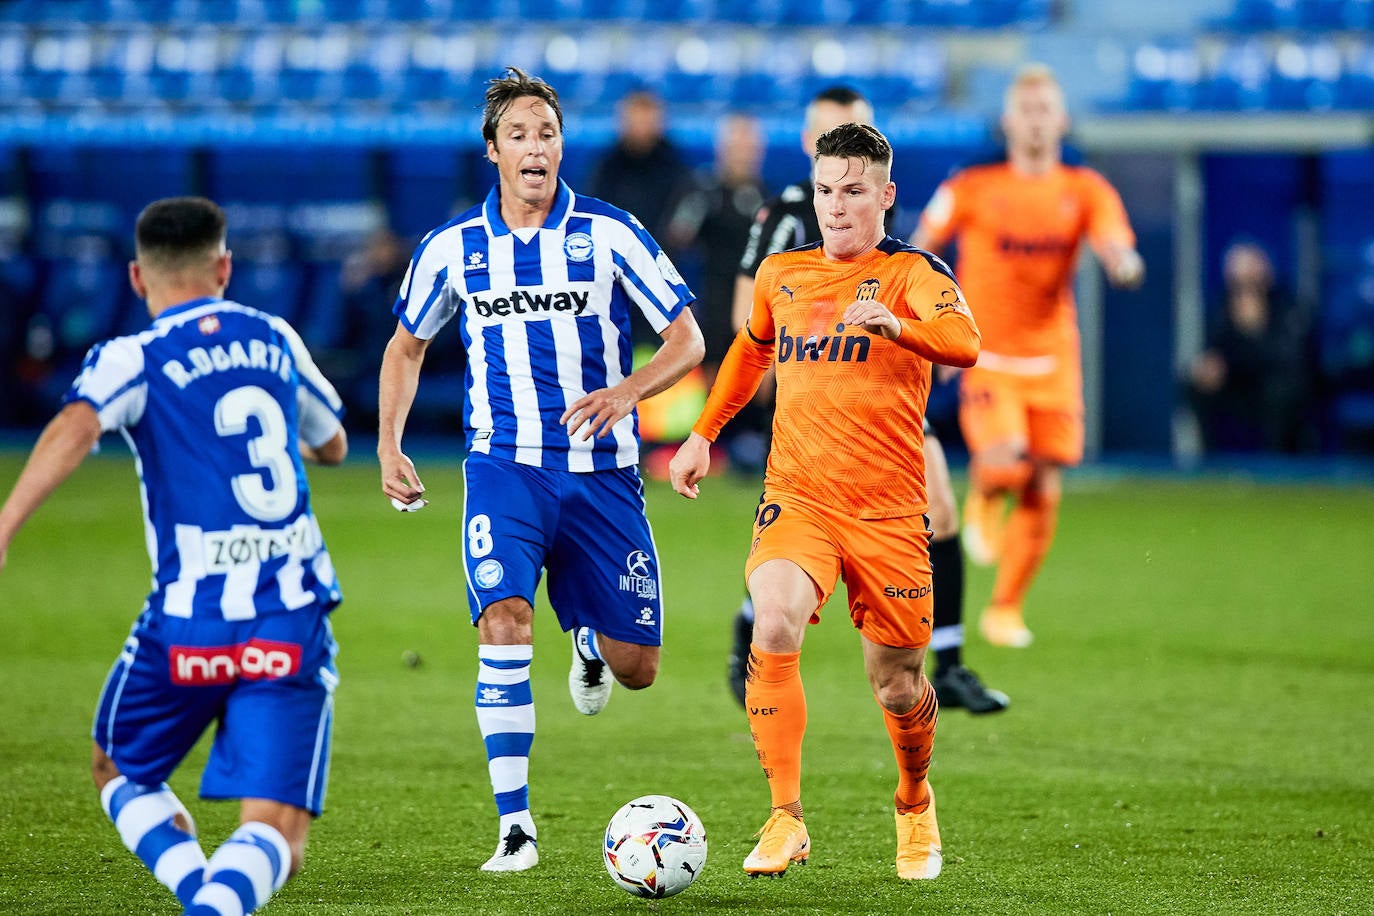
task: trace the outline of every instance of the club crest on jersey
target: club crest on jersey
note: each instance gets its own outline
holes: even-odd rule
[[[200,333],[205,336],[213,335],[219,332],[222,327],[217,315],[212,314],[202,317],[197,323],[197,327]]]
[[[474,571],[474,582],[481,589],[492,589],[499,585],[504,577],[504,569],[501,563],[495,559],[488,558],[479,563]]]
[[[563,246],[564,252],[569,260],[575,262],[584,262],[592,258],[594,252],[592,238],[587,232],[574,232],[566,236]]]
[[[656,258],[656,263],[664,279],[673,284],[678,285],[682,284],[684,281],[669,258],[664,252],[660,251]]]
[[[859,284],[856,290],[855,297],[857,301],[868,301],[875,300],[880,288],[880,281],[876,278],[869,278]]]

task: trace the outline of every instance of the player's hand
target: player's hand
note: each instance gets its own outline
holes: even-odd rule
[[[891,340],[895,339],[900,335],[901,327],[899,320],[882,303],[875,300],[857,300],[846,307],[841,320],[847,326],[857,326],[869,333]]]
[[[1142,258],[1134,249],[1124,248],[1119,250],[1115,262],[1108,271],[1110,281],[1117,287],[1128,289],[1136,289],[1143,283],[1145,272],[1145,266]]]
[[[580,432],[579,441],[586,441],[594,435],[598,438],[604,438],[618,421],[629,415],[637,402],[636,398],[622,385],[601,389],[588,393],[569,406],[560,417],[560,422],[567,427],[570,438]]]
[[[382,488],[385,495],[395,501],[408,506],[421,498],[425,490],[412,462],[404,453],[394,451],[386,454],[379,453],[382,476]]]
[[[710,441],[693,431],[679,448],[669,463],[669,479],[675,491],[687,499],[695,499],[699,494],[698,482],[708,475],[710,463]]]

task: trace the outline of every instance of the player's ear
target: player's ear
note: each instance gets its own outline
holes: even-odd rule
[[[217,257],[215,268],[215,279],[221,293],[227,288],[232,272],[232,252],[227,250]]]
[[[498,156],[496,145],[493,140],[488,140],[486,143],[488,160],[494,164],[497,162]]]
[[[143,278],[141,268],[137,260],[131,260],[128,265],[128,273],[130,285],[133,290],[138,297],[143,300],[147,300],[147,288]]]
[[[896,193],[896,187],[895,182],[889,180],[886,184],[883,192],[881,206],[883,210],[887,210],[895,205]]]

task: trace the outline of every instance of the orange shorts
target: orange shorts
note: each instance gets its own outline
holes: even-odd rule
[[[973,367],[962,372],[959,393],[959,418],[960,428],[969,451],[976,454],[1004,442],[1025,442],[1031,458],[1072,467],[1082,461],[1084,446],[1084,425],[1082,400],[1076,372],[1070,376],[1058,373],[1042,376],[1018,375]]]
[[[913,649],[928,646],[933,618],[932,569],[929,554],[929,525],[924,515],[882,519],[857,519],[813,502],[765,493],[756,516],[752,542],[745,570],[746,579],[764,562],[783,558],[799,565],[814,582],[819,602],[810,622],[816,623],[838,580],[845,582],[852,624],[868,639],[877,645]]]

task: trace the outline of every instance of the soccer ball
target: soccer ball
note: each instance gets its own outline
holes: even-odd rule
[[[674,895],[686,889],[697,878],[705,864],[707,853],[707,840],[704,826],[692,809],[679,800],[663,795],[647,795],[630,801],[617,811],[606,828],[603,850],[603,861],[608,872],[617,885],[631,894],[649,898],[660,898]]]

